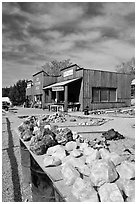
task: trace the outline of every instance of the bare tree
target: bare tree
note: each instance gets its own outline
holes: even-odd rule
[[[72,62],[70,62],[70,59],[65,59],[67,60],[60,61],[54,60],[50,62],[49,62],[42,66],[42,69],[48,73],[50,75],[55,76],[59,76],[60,75],[60,71],[61,69],[69,66],[72,65]]]
[[[129,73],[133,75],[135,75],[135,57],[132,57],[134,58],[130,58],[132,59],[126,62],[124,62],[121,64],[116,66],[116,68],[117,72],[124,73]]]

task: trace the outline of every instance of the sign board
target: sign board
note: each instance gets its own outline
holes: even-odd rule
[[[67,77],[68,76],[73,75],[73,69],[66,71],[63,73],[63,77]]]
[[[62,86],[58,86],[56,87],[52,87],[52,91],[64,91],[64,87]]]

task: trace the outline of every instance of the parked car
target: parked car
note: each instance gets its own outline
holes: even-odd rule
[[[8,102],[4,101],[2,103],[2,109],[6,110],[7,112],[9,110],[9,106],[10,104]]]

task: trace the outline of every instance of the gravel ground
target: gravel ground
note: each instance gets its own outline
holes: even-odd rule
[[[39,109],[17,108],[15,114],[12,110],[6,113],[2,113],[3,117],[2,118],[2,201],[5,202],[19,202],[27,200],[32,202],[31,193],[32,195],[30,186],[26,186],[23,182],[23,176],[21,162],[21,156],[20,151],[19,140],[18,136],[15,132],[14,130],[23,120],[19,119],[18,116],[25,115],[50,114],[49,113],[49,112],[45,110]],[[133,145],[134,145],[135,133],[135,128],[132,128],[132,125],[136,123],[134,118],[114,118],[110,117],[114,120],[108,122],[101,126],[97,127],[84,127],[77,127],[73,129],[76,131],[81,131],[85,129],[91,131],[95,131],[107,130],[111,128],[113,128],[117,131],[118,131],[125,136],[129,138],[130,138],[134,139],[132,140],[127,139],[126,143],[124,145],[126,144],[126,147],[129,148]],[[121,146],[119,146],[120,140],[118,143],[116,142],[111,145],[112,150],[118,150],[118,145],[119,147],[119,151],[121,151]],[[77,113],[75,112],[70,114],[74,115],[72,116],[79,115],[83,115],[83,113]],[[96,116],[99,118],[102,116]],[[97,117],[95,116],[90,116],[93,117]]]
[[[16,117],[9,113],[7,115],[3,116],[2,125],[3,126],[2,131],[2,201],[5,202],[21,202],[26,200],[31,201],[32,201],[31,196],[31,190],[30,186],[25,186],[23,182],[23,178],[21,162],[21,156],[19,143],[19,139],[17,135],[14,131],[14,127],[16,127],[21,121]]]

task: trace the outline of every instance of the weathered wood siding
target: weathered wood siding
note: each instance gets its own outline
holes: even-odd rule
[[[49,76],[45,74],[43,76],[43,87],[45,87],[49,85],[53,84],[57,82],[57,77],[51,76]]]
[[[92,70],[84,69],[83,74],[83,108],[87,107],[88,105],[90,109],[95,108],[95,109],[100,108],[108,108],[112,107],[119,106],[116,102],[120,102],[121,104],[120,103],[121,106],[126,105],[130,105],[131,92],[131,88],[130,86],[131,82],[131,78],[129,74],[123,74],[119,73],[102,71],[98,70]],[[112,88],[116,88],[117,90],[117,101],[115,102],[103,102],[93,103],[92,98],[92,89],[93,87]]]

